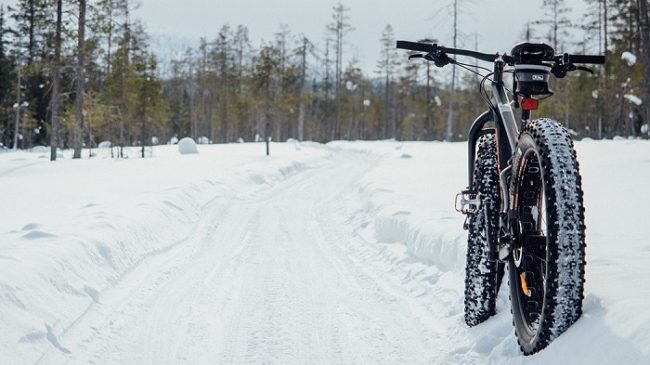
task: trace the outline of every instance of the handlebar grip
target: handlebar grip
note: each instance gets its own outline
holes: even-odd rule
[[[401,49],[405,49],[414,51],[425,52],[430,52],[434,49],[432,44],[414,42],[404,41],[397,41],[397,43],[396,48]]]
[[[569,61],[572,63],[595,64],[605,64],[605,56],[580,55],[569,55]]]

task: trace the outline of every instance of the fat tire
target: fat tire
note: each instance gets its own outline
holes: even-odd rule
[[[466,263],[464,314],[466,324],[471,327],[480,324],[495,314],[495,304],[504,268],[503,264],[497,260],[495,251],[498,225],[498,214],[500,203],[496,142],[494,134],[488,134],[478,138],[473,181],[471,188],[480,197],[481,205],[477,212],[468,214],[468,241]]]
[[[581,186],[581,177],[573,143],[566,129],[552,119],[540,119],[529,123],[522,132],[513,160],[512,190],[516,198],[524,187],[518,185],[521,179],[525,156],[532,151],[536,154],[540,170],[539,174],[544,194],[546,216],[545,229],[545,258],[545,285],[536,289],[543,293],[543,303],[535,321],[532,325],[526,318],[524,306],[528,299],[523,293],[521,279],[518,275],[515,260],[512,256],[508,261],[509,269],[510,295],[515,333],[522,352],[527,356],[542,350],[578,320],[582,313],[582,303],[584,296],[585,254],[585,234],[583,192]]]

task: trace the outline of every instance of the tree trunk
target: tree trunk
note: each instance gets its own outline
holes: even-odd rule
[[[650,121],[650,23],[648,13],[648,0],[639,0],[640,26],[640,30],[642,46],[645,76],[644,81],[645,85],[645,98],[644,103],[645,115],[644,122],[647,123]]]
[[[301,79],[299,99],[299,111],[297,131],[297,137],[299,141],[304,141],[304,130],[305,108],[306,81],[306,72],[307,70],[306,59],[308,43],[308,39],[304,36],[301,52]]]
[[[450,95],[448,115],[447,126],[445,141],[451,142],[453,139],[454,108],[455,99],[456,79],[456,66],[452,64],[452,72],[451,91]],[[458,33],[457,35],[458,26],[457,21],[458,15],[457,0],[454,0],[454,29],[453,40],[454,48],[457,48],[457,41]]]
[[[55,47],[55,55],[53,75],[53,82],[51,102],[51,120],[52,126],[50,146],[51,148],[51,153],[50,157],[51,161],[56,161],[57,157],[57,151],[59,140],[59,129],[61,109],[61,92],[60,88],[61,80],[61,53],[62,13],[62,0],[57,0],[57,17],[56,24]]]
[[[21,66],[19,63],[17,66],[18,71],[17,72],[17,79],[16,98],[17,102],[16,103],[16,110],[14,130],[13,143],[13,150],[18,150],[18,140],[20,120],[21,99],[22,83],[22,71]]]
[[[78,55],[76,75],[77,80],[76,85],[75,110],[76,116],[76,121],[73,136],[73,145],[74,151],[73,158],[77,159],[81,157],[82,143],[82,136],[84,124],[83,104],[85,77],[85,37],[86,15],[86,0],[79,0],[78,38]]]

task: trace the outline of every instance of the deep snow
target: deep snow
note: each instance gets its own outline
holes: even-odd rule
[[[438,363],[650,363],[650,313],[645,309],[650,301],[650,251],[648,218],[650,170],[650,144],[646,141],[586,141],[577,143],[586,199],[587,245],[586,297],[583,317],[547,349],[533,357],[521,357],[514,337],[506,287],[502,288],[495,317],[471,330],[463,324],[463,283],[466,235],[462,228],[463,218],[453,210],[453,196],[466,185],[466,147],[460,143],[339,142],[324,145],[292,142],[271,144],[272,157],[265,157],[263,144],[199,145],[200,154],[180,155],[175,146],[156,147],[152,158],[119,160],[104,158],[76,161],[64,159],[52,165],[39,151],[0,154],[0,190],[3,194],[0,226],[0,364],[63,363]]]

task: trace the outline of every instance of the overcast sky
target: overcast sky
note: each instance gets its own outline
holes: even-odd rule
[[[194,46],[201,36],[213,39],[222,25],[227,24],[234,26],[242,24],[249,28],[254,45],[258,46],[262,39],[271,40],[281,24],[287,24],[294,35],[302,33],[319,45],[323,42],[325,26],[331,19],[332,6],[336,4],[336,0],[140,0],[142,4],[137,13],[155,39],[170,37],[174,42],[166,41],[163,52],[169,53],[171,47],[179,51],[187,46]],[[347,38],[346,53],[357,57],[366,73],[372,72],[379,54],[379,39],[385,24],[392,24],[397,39],[416,40],[425,36],[438,39],[440,43],[450,46],[452,31],[451,0],[344,0],[343,4],[350,8],[349,17],[354,29]],[[460,0],[459,28],[465,37],[464,47],[474,48],[474,32],[478,34],[479,50],[487,52],[508,51],[519,39],[527,21],[539,19],[542,13],[540,6],[543,0]],[[586,6],[583,0],[565,0],[573,10],[573,16],[576,20],[583,16]],[[0,3],[11,4],[16,0],[0,0]]]
[[[258,44],[261,39],[270,40],[281,24],[287,24],[294,34],[303,33],[316,43],[323,43],[325,25],[331,21],[331,8],[337,2],[330,0],[142,0],[142,5],[138,12],[153,34],[175,35],[183,39],[189,39],[201,37],[213,38],[223,24],[237,25],[242,24],[247,25],[254,43]],[[344,0],[343,4],[350,8],[349,17],[354,29],[349,35],[347,51],[358,58],[366,72],[373,68],[379,55],[379,39],[385,24],[392,24],[397,39],[416,40],[425,36],[439,39],[440,43],[451,45],[452,25],[451,0]],[[465,34],[465,47],[474,48],[474,32],[478,34],[479,49],[485,51],[508,51],[519,39],[526,22],[541,18],[540,0],[460,0],[462,12],[459,18],[460,29]],[[576,18],[583,16],[586,7],[583,0],[567,0],[567,4],[572,8]]]

